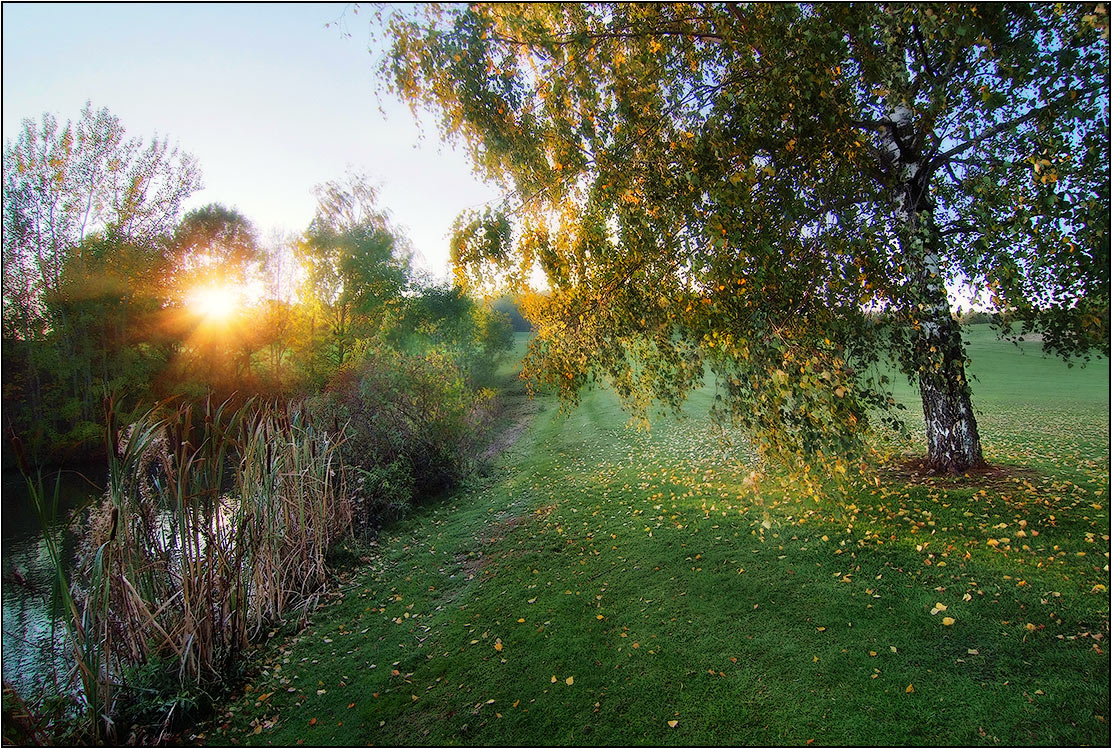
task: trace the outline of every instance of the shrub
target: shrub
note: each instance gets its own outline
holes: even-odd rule
[[[422,355],[405,354],[386,348],[371,350],[359,365],[337,374],[324,393],[308,400],[306,406],[315,422],[344,435],[338,451],[349,476],[349,493],[352,497],[356,528],[365,532],[407,512],[416,497],[439,493],[456,483],[470,468],[476,432],[486,418],[490,391],[475,391],[469,385],[460,367],[439,351],[431,350]]]

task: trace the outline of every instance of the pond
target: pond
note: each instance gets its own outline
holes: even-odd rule
[[[7,472],[2,475],[2,628],[2,677],[22,698],[35,697],[44,686],[53,685],[57,673],[64,676],[69,660],[64,657],[66,643],[64,623],[51,608],[54,575],[45,534],[34,508],[24,478],[17,472]],[[59,476],[57,522],[52,531],[55,539],[61,539],[62,557],[66,572],[70,571],[76,546],[76,535],[63,527],[74,512],[102,495],[103,475],[87,476],[74,471],[44,474],[44,487],[48,496],[53,494],[56,480]]]

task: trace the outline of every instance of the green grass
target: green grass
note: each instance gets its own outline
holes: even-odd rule
[[[723,453],[705,426],[710,393],[696,393],[681,418],[660,419],[649,433],[632,430],[612,394],[595,390],[565,419],[547,399],[520,439],[485,477],[451,497],[431,503],[390,530],[371,561],[299,634],[266,647],[251,686],[196,738],[215,744],[716,745],[773,744],[994,745],[1109,744],[1108,362],[1074,370],[1038,356],[1038,344],[1026,344],[1026,354],[973,333],[975,396],[989,460],[1036,469],[982,482],[969,478],[913,486],[885,472],[841,502],[817,502],[750,483],[744,452]]]

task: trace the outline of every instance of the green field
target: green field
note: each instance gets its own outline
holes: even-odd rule
[[[1109,369],[1107,359],[1076,369],[1042,357],[1038,342],[1019,350],[976,328],[971,335],[975,401],[988,460],[1014,469],[991,477],[909,483],[888,470],[838,502],[812,500],[747,482],[751,468],[742,449],[723,453],[704,418],[712,393],[696,393],[682,417],[659,419],[650,432],[632,430],[612,393],[593,390],[567,418],[544,398],[519,438],[484,475],[451,497],[432,502],[380,538],[378,548],[298,635],[273,638],[250,685],[192,740],[211,744],[723,745],[1109,745]],[[907,387],[901,390],[915,434],[918,405]]]

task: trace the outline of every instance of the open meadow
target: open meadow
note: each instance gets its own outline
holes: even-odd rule
[[[186,742],[265,745],[805,745],[1109,745],[1109,367],[1106,358],[1079,369],[1042,357],[1039,343],[1001,344],[979,325],[970,334],[974,396],[988,462],[1006,470],[979,476],[924,480],[890,466],[851,486],[845,498],[817,500],[749,481],[752,465],[742,446],[724,451],[706,425],[711,389],[696,390],[681,417],[657,418],[648,433],[630,427],[611,392],[591,390],[567,417],[550,396],[529,403],[509,370],[507,436],[526,426],[486,473],[455,494],[429,503],[382,534],[377,547],[298,634],[277,636],[260,652],[250,685]],[[922,430],[915,392],[904,386],[896,395],[907,403],[912,435]],[[922,441],[902,449],[921,454]]]

